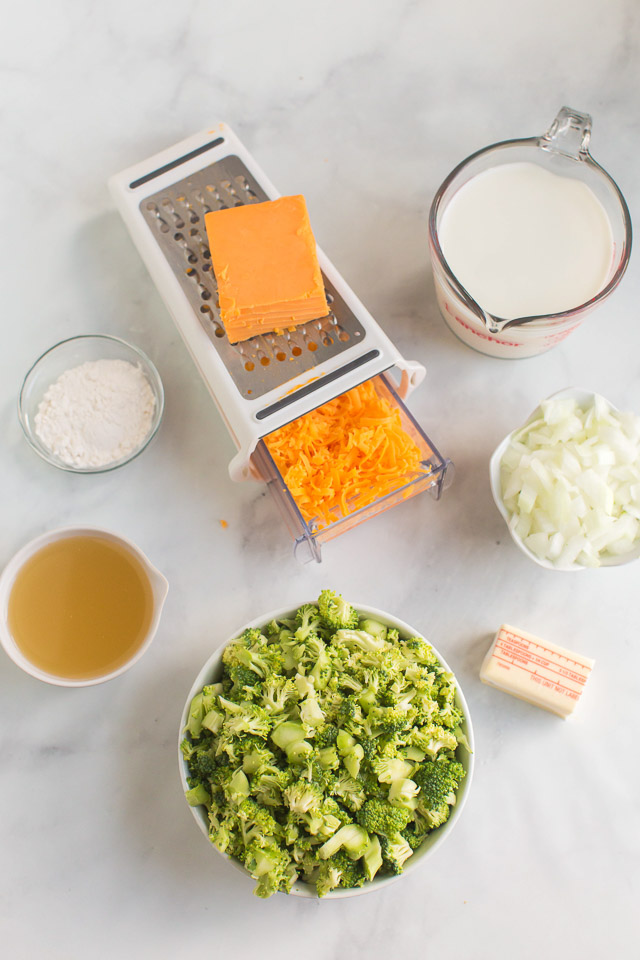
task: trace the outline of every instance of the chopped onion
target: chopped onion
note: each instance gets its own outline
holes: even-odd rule
[[[503,502],[510,515],[509,527],[537,557],[559,567],[597,566],[607,557],[620,557],[636,548],[640,540],[640,418],[630,413],[617,413],[602,396],[595,395],[592,402],[584,409],[572,398],[548,399],[541,404],[539,416],[513,435],[501,459],[500,474]]]

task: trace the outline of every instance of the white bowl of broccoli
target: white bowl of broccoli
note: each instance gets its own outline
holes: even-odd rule
[[[179,738],[180,775],[194,818],[217,851],[258,882],[254,893],[265,898],[279,891],[310,898],[344,898],[377,890],[417,868],[448,836],[464,807],[473,771],[473,733],[466,701],[446,661],[413,627],[381,610],[362,605],[352,606],[328,589],[315,603],[277,610],[252,620],[212,654],[195,679],[182,714]]]

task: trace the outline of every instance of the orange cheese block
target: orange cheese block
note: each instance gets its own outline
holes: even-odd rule
[[[278,335],[282,334],[285,330],[292,330],[297,326],[290,318],[276,322],[273,321],[268,324],[253,323],[245,325],[241,329],[231,328],[231,330],[227,330],[227,337],[230,343],[235,343],[243,341],[256,336],[272,333]]]
[[[244,315],[234,322],[234,326],[240,327],[247,323],[261,323],[268,324],[274,321],[282,320],[293,317],[299,318],[314,319],[318,317],[317,309],[310,308],[310,309],[305,308],[304,310],[293,310],[289,309],[269,311],[254,315]]]
[[[255,335],[252,331],[257,323],[268,320],[262,333],[325,316],[329,312],[304,196],[293,196],[208,213],[205,218],[213,269],[217,280],[221,317],[230,342],[236,342]]]
[[[281,315],[290,314],[301,315],[307,313],[310,315],[319,309],[326,309],[326,301],[316,298],[295,302],[288,302],[284,308],[280,305],[272,305],[262,309],[257,313],[255,309],[242,308],[239,312],[239,320],[246,318],[253,319],[257,317],[268,317],[274,315]]]

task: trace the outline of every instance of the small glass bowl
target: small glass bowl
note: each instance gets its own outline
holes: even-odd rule
[[[107,335],[97,334],[76,336],[63,341],[50,348],[37,360],[26,374],[18,399],[18,415],[25,437],[34,451],[48,463],[60,469],[74,473],[101,473],[113,470],[134,459],[146,448],[157,432],[162,418],[164,406],[164,391],[158,371],[149,358],[138,348],[119,338]],[[149,431],[140,445],[118,460],[100,466],[80,467],[64,462],[42,443],[35,431],[35,416],[46,391],[65,371],[89,361],[95,361],[102,359],[118,359],[140,366],[153,392],[155,403],[151,425]]]

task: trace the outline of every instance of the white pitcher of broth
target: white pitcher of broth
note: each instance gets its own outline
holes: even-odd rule
[[[25,545],[8,563],[0,575],[0,643],[14,663],[35,678],[54,685],[70,687],[94,685],[120,676],[143,656],[157,631],[168,588],[167,580],[136,545],[124,537],[98,527],[67,527],[45,533]]]

